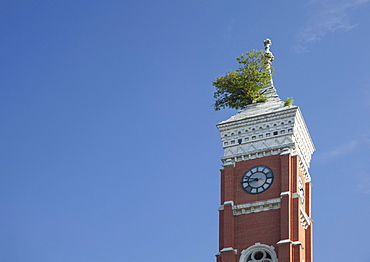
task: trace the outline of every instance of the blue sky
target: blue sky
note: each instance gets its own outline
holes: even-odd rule
[[[314,154],[310,171],[313,183],[314,261],[370,261],[370,173],[369,169],[370,149],[370,51],[370,0],[253,1],[249,0],[177,1],[159,0],[93,1],[4,1],[0,2],[0,133],[1,137],[0,158],[0,262],[119,261],[139,262],[144,261],[192,262],[215,261],[218,245],[219,172],[221,165],[222,148],[216,124],[235,114],[235,110],[213,111],[213,89],[211,81],[238,66],[234,58],[244,51],[263,48],[263,39],[271,38],[275,72],[274,83],[281,98],[293,97],[296,105],[300,106],[317,150]]]

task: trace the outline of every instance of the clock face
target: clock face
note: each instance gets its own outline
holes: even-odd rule
[[[261,193],[265,191],[272,185],[274,178],[273,172],[272,171],[269,167],[261,165],[254,167],[250,169],[244,174],[242,178],[241,185],[245,192],[249,193],[250,194],[257,194]]]

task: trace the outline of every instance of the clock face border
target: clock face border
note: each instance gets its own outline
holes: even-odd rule
[[[241,181],[241,185],[244,191],[249,194],[253,194],[253,195],[262,193],[269,189],[273,183],[274,179],[274,175],[272,169],[264,165],[258,165],[253,167],[246,171],[242,177]]]

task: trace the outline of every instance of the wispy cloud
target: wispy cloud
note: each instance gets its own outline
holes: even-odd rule
[[[301,29],[297,36],[297,40],[296,45],[292,48],[297,52],[306,52],[309,45],[322,39],[326,34],[338,31],[348,31],[356,27],[356,24],[352,24],[350,21],[349,16],[350,11],[370,2],[370,0],[312,0],[307,4],[310,14],[307,23]]]
[[[334,158],[348,154],[352,152],[358,147],[359,143],[358,141],[354,140],[353,140],[332,149],[332,150],[322,153],[319,156],[318,154],[318,158],[322,160],[326,160]]]
[[[370,195],[370,174],[366,173],[361,173],[356,176],[357,181],[357,185],[359,192],[369,195]]]
[[[325,161],[329,160],[348,155],[349,154],[358,149],[366,147],[370,147],[370,133],[366,133],[361,135],[358,139],[345,142],[344,143],[325,152],[319,153],[315,158],[321,161]]]
[[[333,161],[334,163],[338,163],[334,161],[349,161],[348,164],[353,165],[353,169],[357,171],[352,173],[351,179],[357,190],[363,194],[370,196],[370,173],[365,169],[358,165],[356,165],[351,161],[347,160],[352,159],[351,155],[367,153],[370,148],[370,133],[364,133],[355,140],[348,141],[331,149],[325,152],[319,152],[315,157],[315,161],[323,162],[327,164],[328,161]]]

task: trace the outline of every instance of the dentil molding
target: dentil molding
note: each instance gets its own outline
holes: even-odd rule
[[[298,155],[299,165],[305,176],[306,183],[311,180],[308,170],[310,165],[311,156],[315,149],[301,113],[297,106],[282,106],[275,108],[267,107],[267,105],[261,105],[260,111],[255,108],[251,111],[245,110],[227,120],[216,125],[220,132],[224,151],[224,155],[221,158],[224,166],[233,165],[237,162],[252,159],[273,155],[284,154]]]
[[[233,206],[232,208],[234,216],[235,215],[240,215],[253,213],[271,210],[280,208],[280,198],[276,198],[272,199],[243,204]]]

